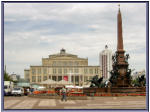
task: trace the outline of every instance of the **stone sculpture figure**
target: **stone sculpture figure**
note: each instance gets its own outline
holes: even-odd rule
[[[139,76],[139,83],[140,87],[141,87],[145,86],[145,82],[146,80],[144,75],[143,74],[140,78]]]
[[[98,87],[98,89],[101,85],[103,80],[103,77],[99,78],[98,79],[98,75],[94,76],[91,80],[87,80],[90,82],[91,82],[90,88],[91,87]]]

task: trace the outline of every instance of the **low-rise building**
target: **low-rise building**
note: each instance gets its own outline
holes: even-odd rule
[[[30,82],[30,70],[26,69],[24,71],[24,79],[29,82]]]
[[[19,81],[20,77],[20,75],[18,75],[13,73],[13,74],[10,75],[10,78],[14,81]]]

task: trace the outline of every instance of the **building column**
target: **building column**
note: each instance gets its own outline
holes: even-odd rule
[[[58,83],[58,75],[56,75],[56,80]]]
[[[81,83],[80,78],[80,74],[78,74],[78,84],[80,87],[80,81]]]
[[[52,74],[50,75],[51,77],[51,81],[52,79]]]
[[[83,80],[82,82],[83,77],[82,79],[82,74],[80,74],[79,77],[79,86],[83,86],[82,85]]]
[[[35,83],[37,83],[37,77],[36,68],[35,70],[35,75],[34,73],[35,79]]]
[[[74,82],[73,80],[75,86],[75,74],[73,78],[74,78]]]
[[[84,75],[82,75],[82,87],[84,84]]]

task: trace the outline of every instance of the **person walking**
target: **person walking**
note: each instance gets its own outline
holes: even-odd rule
[[[67,90],[64,85],[63,88],[61,90],[62,96],[61,101],[65,100],[66,102],[67,100],[67,95],[66,97]]]

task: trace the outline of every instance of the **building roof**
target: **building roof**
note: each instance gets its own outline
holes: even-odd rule
[[[108,49],[108,47],[109,46],[105,45],[105,49],[99,54],[103,54],[112,53],[112,50]]]
[[[49,58],[55,58],[59,57],[57,58],[62,57],[70,57],[72,58],[83,59],[81,60],[86,59],[87,61],[87,58],[80,58],[76,55],[72,54],[66,52],[66,50],[62,48],[59,53],[54,54],[50,55],[49,54]],[[43,58],[46,59],[48,58]]]
[[[101,67],[98,65],[94,65],[96,66],[92,65],[82,66],[50,66],[46,65],[48,66],[38,65],[32,65],[29,67],[47,67],[51,68],[62,67],[73,67],[71,68],[75,67],[73,68],[82,67]]]
[[[62,48],[59,53],[53,54],[54,55],[49,55],[50,57],[55,56],[73,56],[77,57],[77,55],[67,53],[65,49]]]

